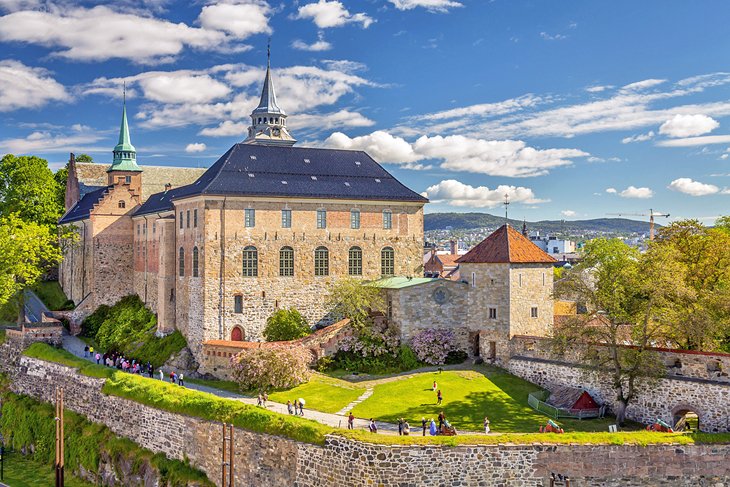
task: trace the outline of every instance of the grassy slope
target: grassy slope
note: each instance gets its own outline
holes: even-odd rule
[[[4,483],[11,487],[46,487],[54,485],[55,480],[55,476],[53,468],[40,462],[25,457],[17,453],[6,454],[4,468]],[[95,485],[72,476],[67,472],[65,472],[64,485],[68,487],[92,487]]]
[[[318,374],[314,374],[309,382],[288,390],[275,392],[269,395],[269,399],[276,402],[285,403],[289,400],[294,400],[301,398],[305,400],[306,408],[329,413],[335,413],[359,397],[366,389],[356,385],[351,385],[345,382]]]
[[[61,310],[68,299],[62,289],[58,281],[40,281],[31,288],[33,291],[43,302],[50,310]]]

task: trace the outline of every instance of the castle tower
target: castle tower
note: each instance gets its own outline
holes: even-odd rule
[[[243,143],[249,144],[287,146],[291,146],[296,143],[296,139],[293,138],[286,127],[286,113],[278,106],[271,74],[270,61],[270,47],[267,51],[267,68],[259,104],[251,114],[251,125],[248,130],[248,136]]]
[[[108,185],[124,184],[129,185],[129,189],[136,195],[141,195],[141,188],[142,168],[137,165],[136,160],[136,150],[131,143],[126,111],[126,93],[123,104],[123,110],[118,143],[113,150],[113,162],[108,171]]]

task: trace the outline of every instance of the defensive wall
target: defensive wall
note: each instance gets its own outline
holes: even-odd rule
[[[714,486],[730,484],[730,445],[654,445],[645,447],[606,445],[546,445],[414,446],[388,446],[357,442],[330,434],[322,446],[298,442],[290,439],[236,429],[234,433],[236,486],[360,486],[364,485],[499,486],[548,487],[550,472],[570,476],[572,486],[626,487],[639,486]],[[210,479],[220,485],[221,427],[218,423],[159,410],[125,399],[101,393],[104,380],[80,375],[72,368],[23,356],[16,360],[9,356],[10,346],[0,346],[0,366],[10,373],[14,392],[50,402],[55,385],[64,387],[67,408],[86,416],[89,420],[107,425],[114,433],[127,437],[146,448],[179,459],[189,459],[191,464],[207,473]]]
[[[697,413],[700,420],[700,430],[710,432],[730,432],[730,379],[727,374],[730,369],[730,354],[686,351],[656,348],[667,368],[666,375],[648,390],[639,389],[638,395],[629,405],[626,412],[628,418],[645,424],[660,418],[670,424],[674,424],[676,416],[688,411]],[[579,361],[575,350],[559,354],[553,353],[549,339],[530,336],[515,336],[511,341],[511,358],[504,366],[513,374],[546,388],[557,385],[584,388],[595,398],[615,411],[617,405],[616,394],[611,384],[609,374],[598,372],[576,365]]]

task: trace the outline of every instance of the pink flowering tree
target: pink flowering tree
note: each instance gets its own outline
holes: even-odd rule
[[[441,365],[445,363],[450,352],[454,352],[458,350],[455,343],[455,336],[452,330],[444,329],[426,329],[416,334],[412,340],[412,347],[420,361],[433,365]]]
[[[308,351],[301,347],[283,348],[260,348],[244,350],[231,358],[233,377],[243,391],[254,389],[262,391],[273,389],[284,389],[293,387],[308,381],[310,375],[309,362],[311,357]]]

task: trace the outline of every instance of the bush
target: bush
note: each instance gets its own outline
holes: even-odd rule
[[[334,368],[335,362],[334,358],[331,356],[327,356],[325,355],[318,359],[316,366],[316,370],[320,372],[325,372]]]
[[[413,337],[412,344],[414,351],[420,360],[431,365],[440,365],[445,364],[449,353],[458,351],[458,349],[455,344],[455,337],[453,331],[448,329],[427,329],[418,333]]]
[[[106,319],[102,322],[96,335],[96,339],[100,347],[105,350],[123,351],[129,349],[130,345],[145,341],[145,334],[150,331],[154,332],[157,322],[155,315],[147,308],[137,295],[131,295],[123,298],[110,309]]]
[[[445,363],[450,365],[455,364],[460,364],[464,362],[468,357],[467,352],[459,349],[449,352],[446,358]]]
[[[311,329],[308,325],[306,320],[296,309],[292,308],[288,310],[283,309],[276,311],[273,315],[268,318],[263,334],[267,341],[286,341],[293,340],[304,337],[312,333]]]
[[[92,338],[95,338],[102,324],[109,316],[111,308],[106,305],[100,305],[95,311],[84,319],[81,326],[81,331],[84,336]]]
[[[240,384],[242,390],[256,389],[261,390],[292,388],[308,380],[310,371],[308,365],[310,358],[309,352],[300,347],[290,348],[260,348],[243,350],[231,359],[233,379]]]
[[[418,358],[411,348],[402,344],[394,354],[385,354],[377,356],[364,356],[356,352],[340,350],[334,355],[332,362],[329,366],[329,370],[339,369],[370,374],[381,374],[396,373],[415,369],[425,365]]]

